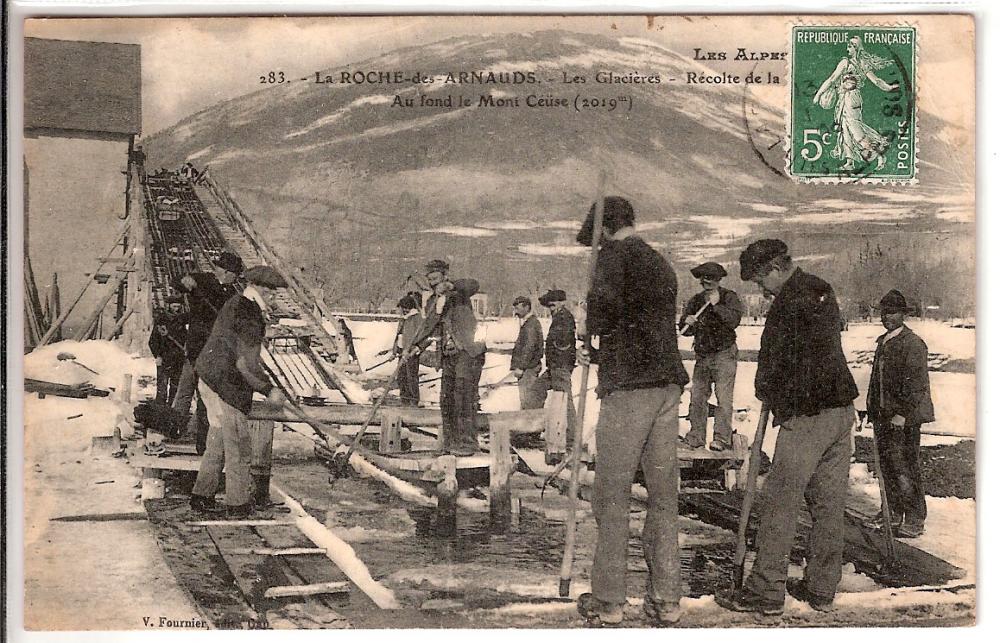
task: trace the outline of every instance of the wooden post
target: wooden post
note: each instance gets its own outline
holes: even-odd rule
[[[444,474],[444,478],[437,486],[437,507],[435,525],[435,531],[438,535],[449,536],[454,535],[457,530],[457,501],[458,497],[457,466],[456,457],[452,455],[443,455],[438,458],[436,466]]]
[[[383,411],[381,418],[381,430],[379,448],[379,453],[399,453],[401,450],[401,438],[402,420],[400,416],[389,411]]]
[[[566,393],[561,391],[552,391],[549,395],[545,407],[545,441],[546,445],[545,458],[546,464],[557,464],[562,461],[566,453],[567,409]]]
[[[510,487],[511,463],[511,456],[510,433],[506,426],[490,426],[490,520],[493,527],[500,531],[505,531],[509,528],[511,519],[511,491]]]
[[[122,402],[129,404],[132,400],[131,391],[132,393],[132,374],[129,373],[124,374],[121,396]]]

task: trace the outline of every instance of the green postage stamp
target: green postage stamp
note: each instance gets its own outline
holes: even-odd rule
[[[792,27],[790,91],[791,99],[788,114],[788,171],[793,178],[805,182],[907,183],[916,181],[916,79],[917,33],[913,26],[803,26]]]

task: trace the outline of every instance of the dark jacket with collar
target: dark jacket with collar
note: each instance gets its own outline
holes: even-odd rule
[[[832,286],[821,279],[797,268],[785,283],[769,308],[761,340],[755,384],[757,398],[767,403],[773,412],[776,424],[791,417],[817,415],[821,410],[849,405],[859,394],[842,349],[840,312]]]
[[[594,359],[598,366],[597,396],[602,397],[614,391],[664,387],[672,383],[682,387],[690,380],[682,364],[677,342],[676,311],[677,279],[674,271],[664,257],[636,235],[622,239],[605,241],[599,251],[593,284],[587,298],[587,334],[599,336],[599,348]]]
[[[539,368],[543,354],[543,334],[540,322],[533,313],[521,324],[517,339],[515,343],[511,357],[511,369],[529,370]]]
[[[239,293],[229,299],[222,307],[211,332],[195,364],[195,370],[201,380],[227,404],[245,413],[249,413],[254,391],[267,394],[272,388],[269,378],[260,365],[260,353],[266,329],[263,313],[257,303]],[[246,372],[241,372],[237,360],[242,360]]]
[[[551,324],[545,342],[545,360],[547,369],[560,369],[572,371],[576,364],[576,321],[572,313],[564,308],[558,308],[552,316]]]
[[[739,325],[745,312],[745,307],[737,294],[734,291],[719,287],[720,299],[718,304],[710,305],[704,310],[696,322],[688,328],[684,335],[694,335],[694,351],[699,356],[706,356],[729,348],[736,343],[736,329]],[[703,290],[695,295],[687,302],[679,323],[683,329],[687,315],[695,315],[705,303],[708,293]]]
[[[867,408],[872,421],[880,423],[888,423],[894,415],[903,416],[906,426],[914,426],[934,421],[934,411],[930,390],[928,366],[928,351],[925,342],[904,324],[899,334],[886,341],[887,332],[878,338],[867,397]]]
[[[221,284],[212,272],[197,272],[188,274],[197,283],[193,289],[189,289],[178,279],[173,284],[174,288],[186,294],[189,310],[189,323],[186,341],[186,358],[193,363],[197,359],[211,332],[216,318],[223,305],[238,291],[235,286]]]

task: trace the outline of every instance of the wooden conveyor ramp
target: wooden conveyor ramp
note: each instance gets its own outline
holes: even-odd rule
[[[361,388],[335,361],[342,353],[337,339],[327,332],[321,316],[313,313],[318,307],[314,298],[281,264],[280,260],[257,235],[249,221],[221,188],[211,179],[206,185],[195,185],[175,172],[162,172],[154,175],[141,174],[147,251],[149,259],[153,310],[158,313],[166,308],[166,297],[173,293],[172,284],[183,275],[196,271],[210,271],[212,263],[224,250],[238,254],[247,266],[265,263],[279,270],[289,282],[289,288],[279,290],[274,312],[280,323],[271,329],[269,346],[262,352],[265,362],[286,389],[300,397],[328,403],[368,403]]]

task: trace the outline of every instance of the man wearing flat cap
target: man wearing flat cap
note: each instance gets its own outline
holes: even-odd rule
[[[667,260],[636,234],[633,206],[624,197],[608,196],[603,201],[602,227],[595,229],[597,203],[592,206],[577,241],[588,246],[594,234],[602,235],[594,277],[587,298],[586,333],[599,338],[599,350],[589,347],[580,351],[581,363],[588,367],[591,361],[598,363],[597,395],[601,404],[596,430],[596,474],[592,507],[599,531],[591,575],[592,595],[582,595],[577,609],[588,618],[610,626],[622,622],[626,591],[631,486],[637,469],[642,466],[649,499],[642,540],[649,573],[644,612],[658,623],[675,623],[680,615],[681,584],[677,518],[678,486],[678,404],[683,386],[689,381],[677,345],[676,309],[677,277]]]
[[[923,423],[934,421],[934,409],[930,392],[927,345],[903,322],[909,307],[903,294],[893,288],[880,300],[881,320],[887,331],[877,339],[867,398],[867,409],[874,426],[876,444],[894,532],[902,538],[915,538],[923,533],[927,510],[922,484],[920,453],[920,428]],[[877,526],[884,527],[879,520]]]
[[[485,343],[476,340],[477,321],[472,308],[471,297],[479,291],[479,283],[474,279],[448,279],[448,263],[437,259],[427,265],[427,280],[434,290],[427,302],[423,325],[414,338],[414,345],[403,355],[403,360],[416,359],[436,337],[440,349],[442,376],[441,383],[442,441],[444,450],[458,456],[471,456],[479,450],[476,434],[476,416],[478,412],[478,388],[485,359]]]
[[[733,398],[737,367],[736,330],[745,312],[743,303],[735,292],[719,286],[722,279],[728,272],[718,263],[706,262],[690,271],[704,289],[688,301],[682,315],[681,328],[684,335],[693,335],[696,358],[693,376],[689,409],[690,430],[685,437],[685,443],[693,449],[705,446],[709,399],[713,386],[717,403],[714,419],[713,439],[709,448],[714,451],[723,451],[731,448],[732,430]]]
[[[167,310],[158,314],[148,344],[151,353],[155,358],[157,369],[157,386],[156,401],[171,405],[176,395],[185,360],[185,345],[187,333],[188,316],[182,311],[183,298],[178,295],[169,295],[166,300]]]
[[[248,284],[241,294],[234,295],[222,307],[195,365],[199,380],[199,393],[206,407],[210,426],[206,447],[191,497],[191,508],[200,511],[214,511],[216,495],[224,468],[226,514],[233,519],[249,516],[255,507],[267,508],[269,501],[271,430],[251,429],[248,417],[254,392],[266,395],[270,403],[280,406],[286,399],[281,390],[273,385],[259,361],[266,330],[265,316],[273,305],[277,289],[287,287],[286,281],[274,268],[261,265],[248,270],[243,274]]]
[[[520,404],[521,409],[533,408],[532,403],[533,388],[540,372],[544,346],[543,331],[539,320],[532,311],[531,301],[528,297],[518,296],[513,301],[513,311],[519,321],[520,327],[511,357],[511,372],[517,380]]]
[[[733,611],[781,614],[787,592],[818,610],[829,611],[841,576],[845,503],[851,454],[851,431],[857,416],[852,402],[859,394],[842,349],[840,312],[834,291],[828,283],[795,267],[785,243],[774,238],[752,242],[740,256],[741,279],[757,283],[766,295],[773,297],[762,333],[755,382],[756,396],[773,415],[773,425],[780,426],[769,472],[762,491],[759,529],[756,536],[757,552],[753,567],[742,588],[716,594],[716,602]],[[804,580],[787,580],[787,571],[803,496],[813,521]]]
[[[242,259],[234,253],[225,250],[213,262],[211,272],[197,272],[184,275],[173,284],[174,288],[185,295],[188,304],[189,322],[185,348],[185,361],[174,400],[173,409],[185,414],[189,413],[198,388],[198,382],[194,366],[211,332],[218,312],[227,301],[238,292],[234,283],[244,269]],[[197,453],[203,453],[208,427],[204,419],[205,411],[204,404],[199,400],[191,424],[195,428]]]

